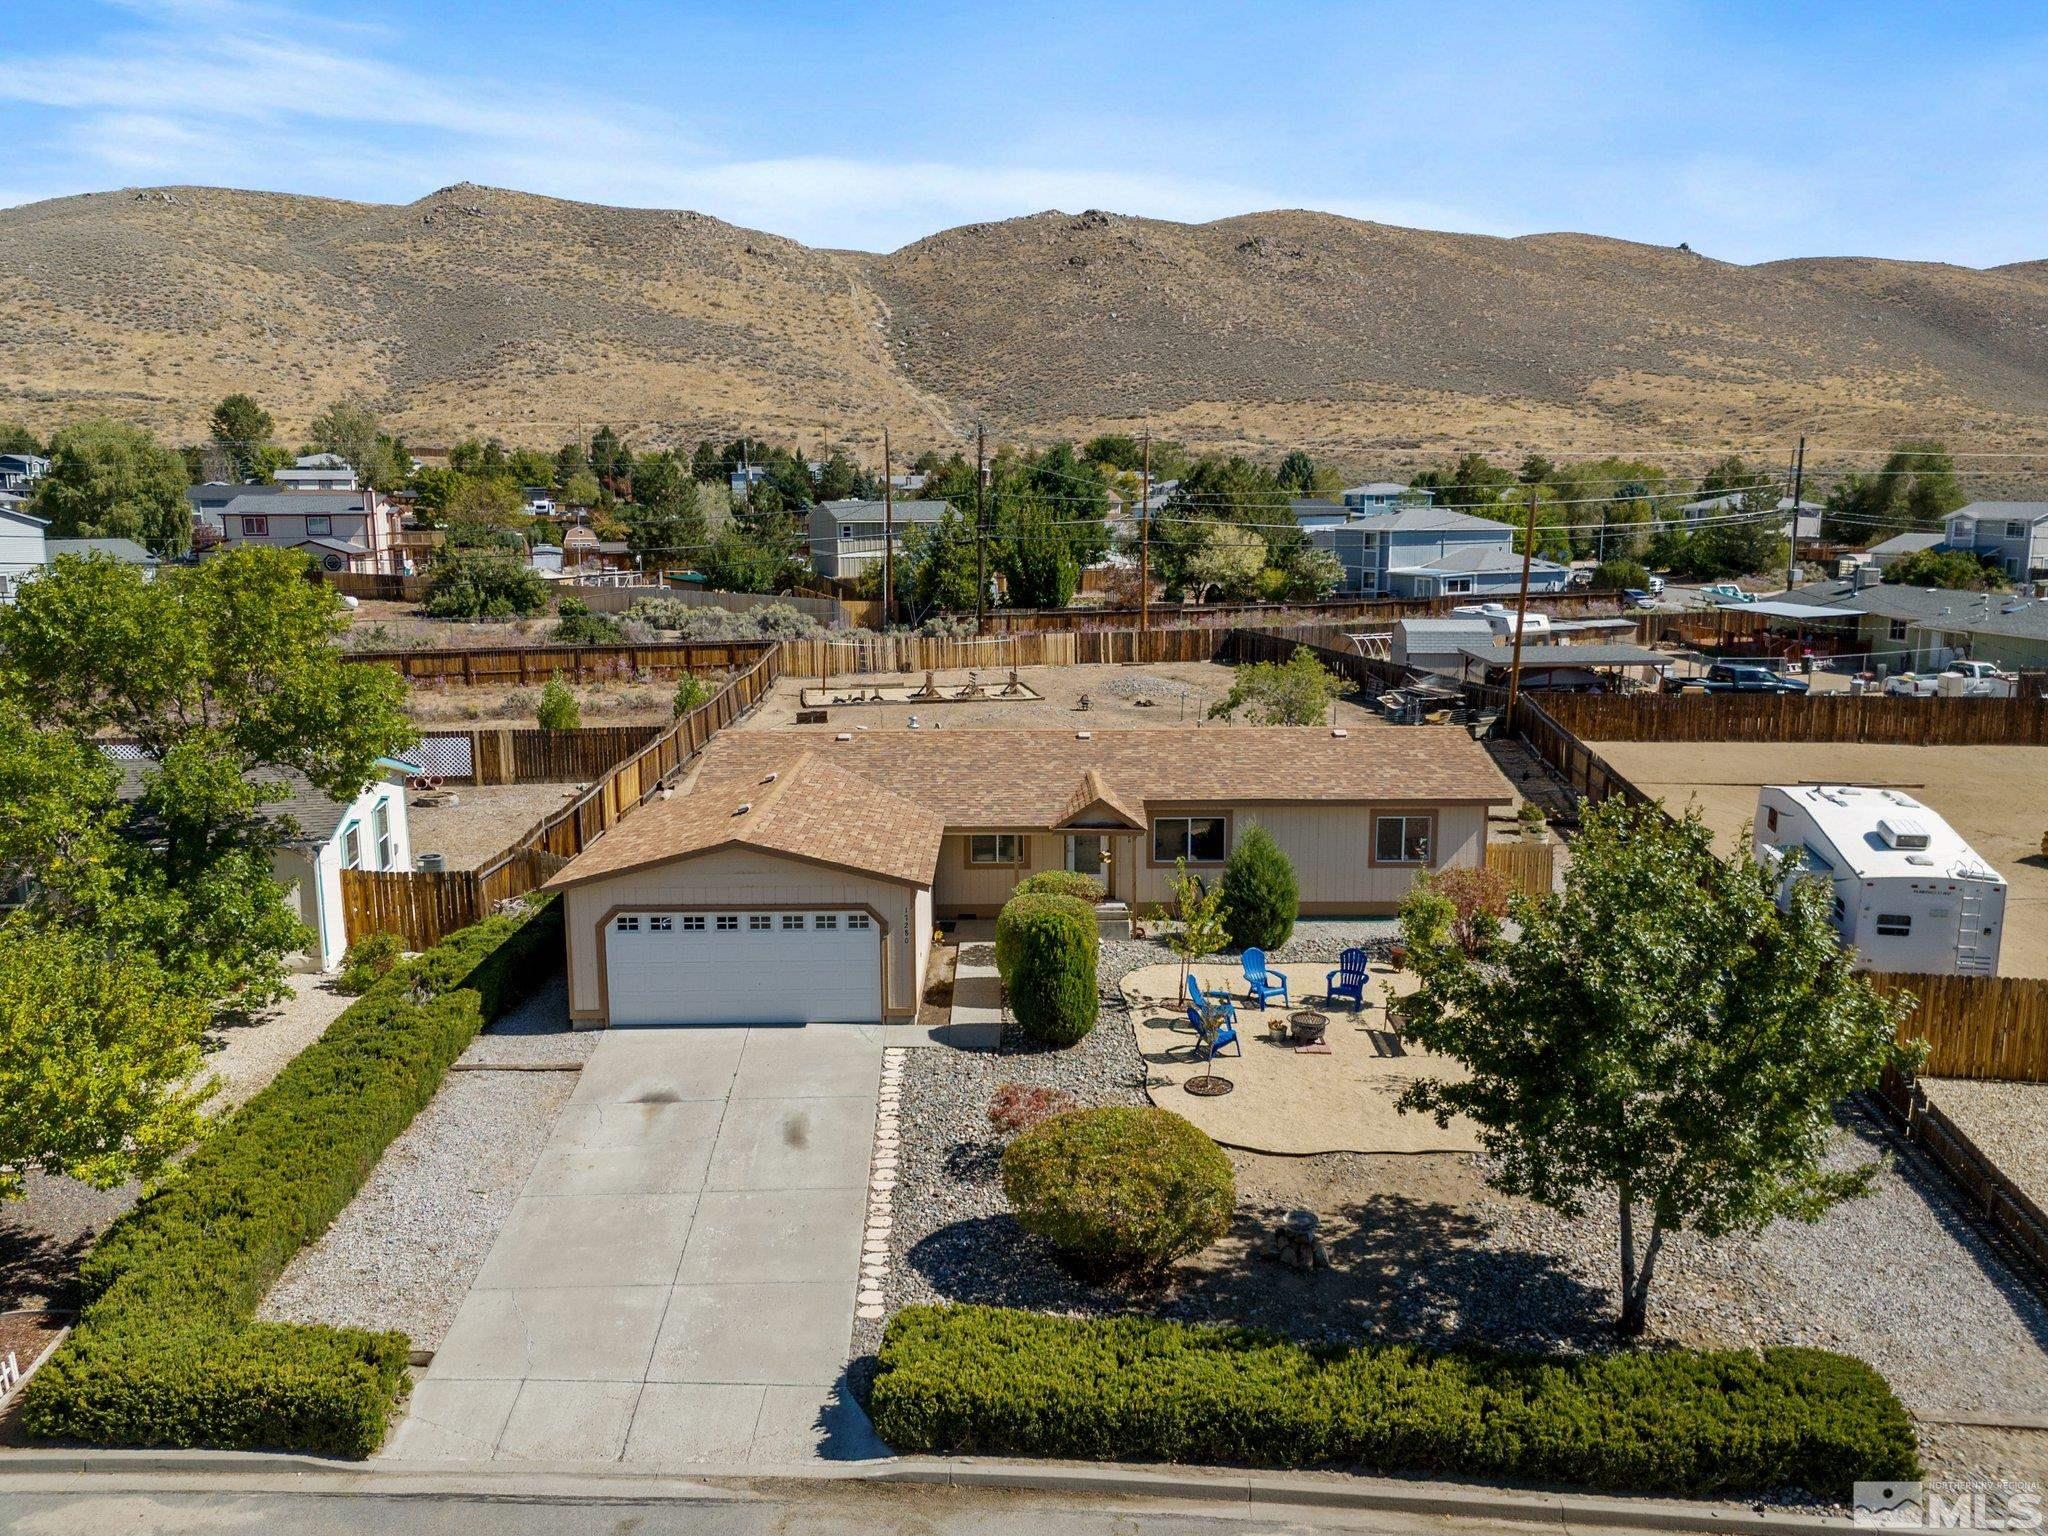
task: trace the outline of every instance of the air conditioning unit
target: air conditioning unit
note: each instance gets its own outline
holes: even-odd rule
[[[1887,846],[1900,850],[1924,850],[1930,846],[1931,837],[1925,826],[1916,820],[1902,817],[1897,819],[1880,818],[1877,824],[1877,831]]]
[[[446,872],[446,859],[444,854],[437,852],[424,852],[416,855],[415,862],[416,871],[420,873],[432,873],[437,874]]]

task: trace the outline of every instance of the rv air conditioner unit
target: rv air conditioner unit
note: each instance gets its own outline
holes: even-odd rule
[[[1902,850],[1924,850],[1930,846],[1930,834],[1926,827],[1917,820],[1902,817],[1897,819],[1880,818],[1876,829],[1884,843],[1891,848]]]

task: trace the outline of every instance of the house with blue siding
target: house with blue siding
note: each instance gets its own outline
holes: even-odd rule
[[[1455,510],[1431,506],[1401,508],[1334,525],[1305,527],[1307,540],[1335,556],[1345,570],[1342,592],[1369,597],[1432,598],[1442,596],[1495,596],[1519,590],[1523,562],[1515,547],[1513,526]],[[1568,584],[1570,571],[1565,565],[1538,558],[1530,562],[1530,591],[1558,592]]]
[[[1964,507],[1946,517],[1943,548],[1970,553],[1995,565],[2011,579],[2020,582],[2048,577],[2048,502],[1979,501]]]

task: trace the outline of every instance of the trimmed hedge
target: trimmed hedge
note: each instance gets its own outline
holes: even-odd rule
[[[1912,1422],[1883,1379],[1863,1361],[1815,1349],[1641,1351],[1560,1359],[1479,1351],[1435,1352],[1395,1344],[1316,1350],[1257,1333],[1136,1318],[1085,1320],[985,1307],[911,1307],[889,1322],[870,1405],[878,1434],[899,1453],[998,1454],[1284,1468],[1314,1466],[1490,1478],[1618,1491],[1725,1495],[1799,1488],[1846,1500],[1852,1481],[1913,1479],[1920,1476]]]
[[[1007,990],[1010,1009],[1027,1039],[1042,1046],[1063,1047],[1076,1043],[1096,1027],[1100,1004],[1097,976],[1099,940],[1093,908],[1072,896],[1028,892],[1010,897],[999,913],[996,926],[996,960]]]
[[[522,918],[494,917],[462,931],[384,976],[248,1103],[228,1116],[177,1170],[104,1234],[81,1267],[85,1303],[74,1332],[27,1388],[23,1423],[32,1436],[116,1445],[275,1449],[360,1458],[376,1450],[404,1383],[409,1342],[403,1333],[254,1322],[254,1311],[291,1259],[324,1232],[359,1190],[386,1148],[433,1096],[448,1068],[483,1024],[559,964],[562,939],[559,906],[551,900]]]
[[[1299,912],[1299,885],[1294,869],[1269,832],[1254,823],[1237,840],[1221,875],[1225,931],[1232,946],[1241,949],[1256,947],[1269,950],[1280,948],[1292,934]]]
[[[1067,870],[1046,870],[1027,877],[1014,887],[1012,896],[1023,894],[1045,894],[1069,896],[1093,906],[1105,898],[1106,890],[1101,882],[1087,875]]]
[[[1005,1193],[1021,1225],[1092,1268],[1104,1271],[1157,1271],[1209,1245],[1227,1231],[1235,1204],[1234,1167],[1215,1142],[1184,1118],[1162,1108],[1125,1106],[1072,1111],[1050,1118],[1020,1133],[1004,1151],[1001,1165]]]

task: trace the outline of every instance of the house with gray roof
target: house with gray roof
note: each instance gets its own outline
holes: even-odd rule
[[[305,490],[275,485],[232,486],[233,495],[217,500],[222,545],[230,547],[252,544],[299,549],[326,571],[406,574],[411,568],[410,556],[399,539],[403,519],[397,506],[370,487],[350,490]],[[212,491],[214,487],[195,487],[196,491]],[[196,510],[204,504],[195,498]]]
[[[1977,501],[1946,516],[1943,548],[1968,552],[1997,567],[2016,583],[2048,578],[2048,501]]]
[[[1448,508],[1415,505],[1305,531],[1310,542],[1335,556],[1344,568],[1344,593],[1372,597],[1430,598],[1453,595],[1497,596],[1520,589],[1522,561],[1515,549],[1512,525]],[[1531,591],[1560,591],[1569,583],[1569,568],[1561,564],[1537,558],[1530,563]]]
[[[809,520],[809,550],[813,569],[821,576],[843,579],[856,578],[870,565],[883,559],[886,521],[892,536],[885,542],[901,555],[905,527],[935,524],[951,505],[941,500],[896,500],[891,517],[882,499],[847,499],[813,505]]]
[[[25,495],[32,492],[38,481],[49,472],[50,461],[47,457],[25,452],[0,453],[0,490]]]
[[[1878,569],[1883,570],[1899,559],[1908,555],[1939,549],[1944,545],[1946,534],[1938,531],[1909,531],[1894,536],[1871,546],[1864,552]]]
[[[52,562],[63,556],[99,556],[143,568],[146,579],[152,576],[161,563],[158,557],[140,544],[127,538],[82,538],[46,538],[44,542],[47,559]]]
[[[1858,579],[1812,583],[1756,606],[1775,630],[1813,627],[1823,611],[1842,614],[1845,630],[1853,626],[1853,652],[1870,656],[1875,671],[1934,670],[1961,656],[1988,661],[2012,670],[2048,668],[2048,601],[2010,593],[1927,588],[1877,582],[1869,570]],[[1797,609],[1797,614],[1774,615],[1772,608]]]

